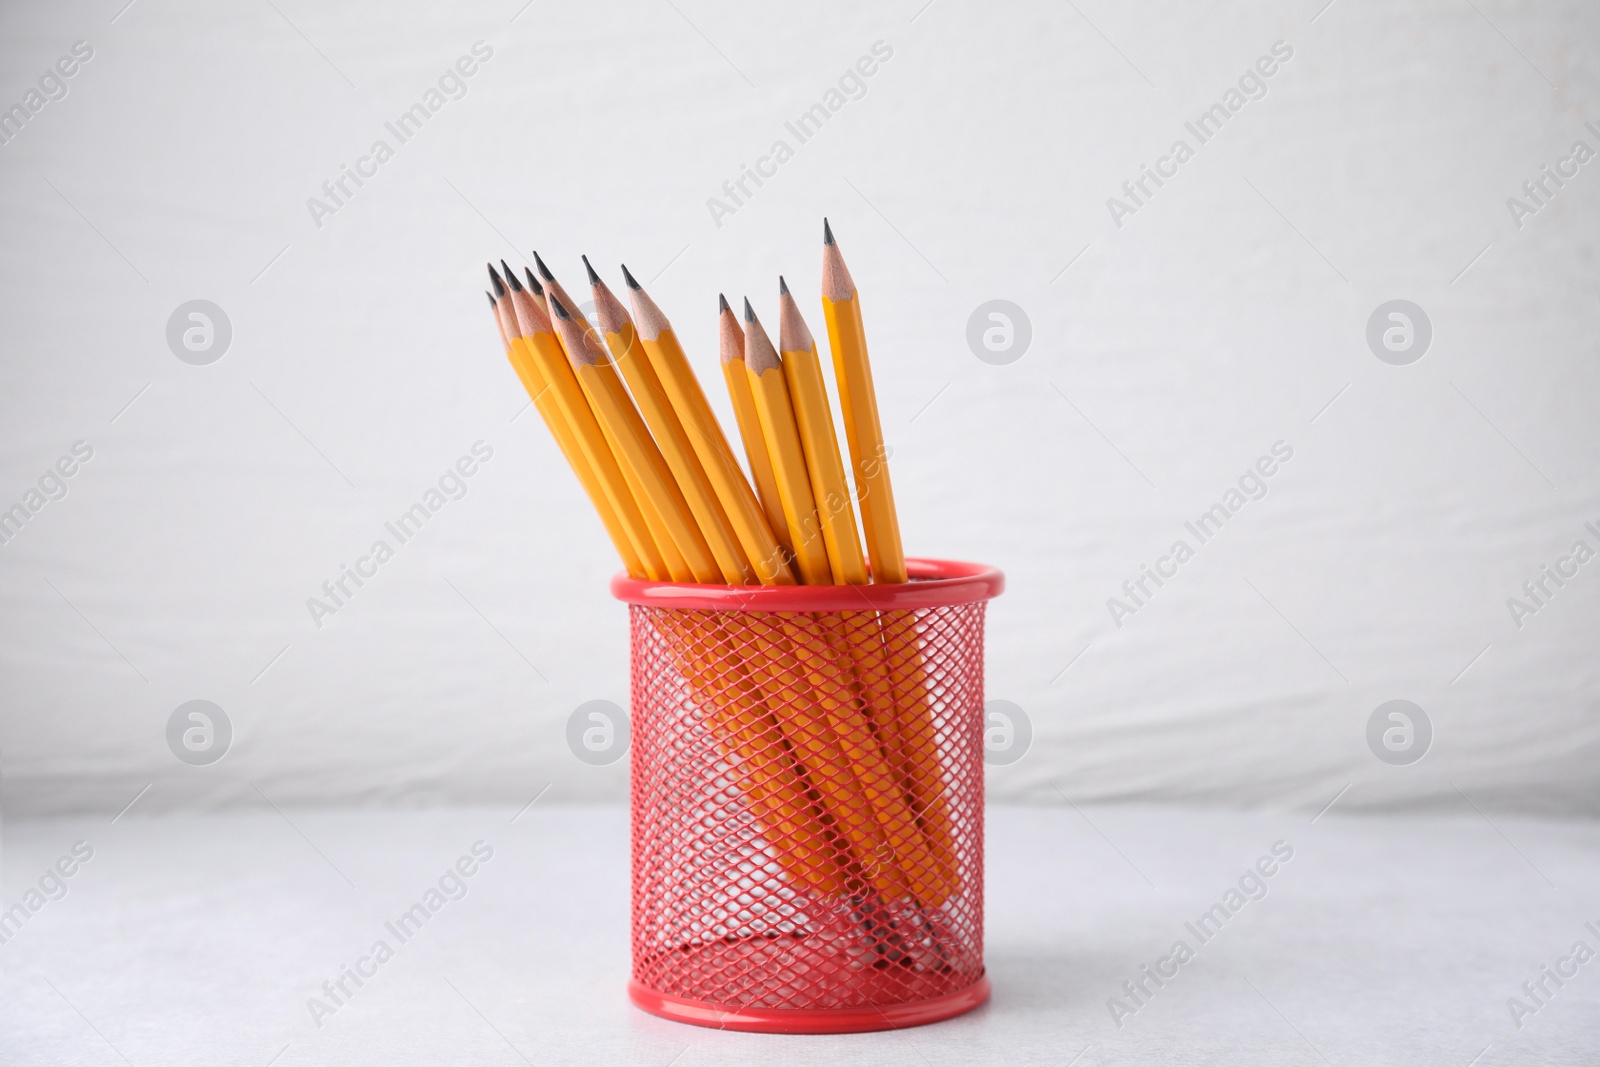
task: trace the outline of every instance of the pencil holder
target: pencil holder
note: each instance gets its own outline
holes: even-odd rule
[[[975,1007],[989,995],[983,964],[983,639],[986,601],[1002,592],[1003,576],[992,568],[946,561],[908,560],[908,583],[864,586],[721,587],[614,579],[612,593],[631,605],[632,1001],[662,1017],[723,1029],[794,1033],[833,1033],[897,1028],[945,1019]]]

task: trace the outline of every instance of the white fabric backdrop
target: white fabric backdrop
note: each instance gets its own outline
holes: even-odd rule
[[[1587,564],[1519,627],[1506,602],[1600,523],[1596,425],[1600,166],[1561,162],[1600,113],[1592,4],[1400,3],[978,5],[955,0],[763,10],[691,0],[595,6],[548,0],[393,7],[112,1],[9,8],[0,15],[0,104],[30,115],[1,149],[0,506],[42,504],[0,550],[0,796],[7,812],[116,811],[139,793],[150,809],[240,803],[409,803],[622,797],[626,763],[592,768],[567,751],[565,718],[586,699],[626,700],[625,612],[605,592],[617,560],[502,358],[481,294],[484,259],[542,253],[576,291],[585,251],[616,285],[625,259],[672,317],[725,418],[714,354],[715,293],[749,294],[770,322],[784,271],[816,329],[820,217],[830,215],[864,296],[908,551],[999,564],[1011,587],[991,611],[989,690],[1032,718],[1032,750],[989,778],[997,796],[1306,805],[1483,807],[1593,814],[1600,806],[1599,565]],[[481,440],[493,457],[319,629],[306,604]],[[1420,763],[1390,767],[1368,749],[1368,716],[1396,697],[1423,707],[1435,736]],[[234,735],[220,763],[188,767],[168,749],[168,717],[193,698],[223,707]],[[1434,336],[1420,362],[1390,366],[1368,349],[1368,316],[1397,297],[1424,308]],[[205,367],[179,361],[165,338],[169,315],[196,298],[221,306],[233,329],[226,355]],[[1014,364],[980,362],[966,342],[969,315],[991,298],[1024,308],[1033,341]],[[1293,455],[1206,545],[1185,530],[1281,440]],[[1183,537],[1197,550],[1134,614],[1115,619],[1106,602]],[[1521,191],[1547,165],[1578,170],[1537,205]],[[1204,143],[1185,126],[1219,102],[1239,109]],[[816,103],[838,108],[804,143],[787,126]],[[45,473],[78,442],[93,455],[59,483]],[[758,164],[771,175],[734,202],[722,188]],[[420,102],[430,117],[403,140],[387,127]],[[334,201],[322,188],[358,165],[369,175]],[[1131,197],[1146,164],[1172,175]],[[1193,157],[1163,164],[1180,138]]]

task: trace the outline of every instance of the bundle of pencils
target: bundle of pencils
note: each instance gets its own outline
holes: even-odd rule
[[[852,467],[847,479],[816,344],[787,285],[780,278],[779,341],[776,348],[746,299],[743,328],[724,297],[718,297],[721,361],[751,478],[746,478],[664,313],[623,266],[632,314],[585,260],[598,322],[591,326],[539,256],[521,280],[502,259],[502,275],[490,264],[491,301],[509,360],[595,507],[632,578],[724,585],[859,585],[908,581],[882,437],[858,293],[825,219],[821,299]],[[847,901],[901,900],[936,908],[961,889],[927,678],[912,612],[863,610],[825,613],[660,612],[655,620],[781,871],[798,890]]]

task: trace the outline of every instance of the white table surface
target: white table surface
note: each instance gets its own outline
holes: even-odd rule
[[[1590,1064],[1600,1062],[1600,957],[1587,963],[1517,1028],[1506,1001],[1581,940],[1600,951],[1600,856],[1600,826],[1475,813],[1384,818],[1133,808],[990,808],[987,961],[995,992],[989,1005],[954,1021],[898,1032],[821,1038],[725,1033],[656,1020],[628,1004],[627,822],[623,808],[538,805],[525,810],[465,809],[370,813],[261,808],[229,814],[10,821],[4,828],[4,906],[13,904],[80,840],[94,853],[0,950],[4,970],[0,1062],[10,1065],[357,1064],[851,1064],[1308,1064]],[[494,852],[452,900],[319,1029],[306,1003],[479,840]],[[1185,929],[1279,840],[1295,853],[1213,939],[1202,945]],[[1119,1029],[1106,1002],[1182,937],[1195,957]]]

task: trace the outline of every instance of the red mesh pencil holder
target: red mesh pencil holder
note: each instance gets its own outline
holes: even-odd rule
[[[983,964],[983,639],[986,602],[1004,588],[1000,571],[972,564],[910,559],[908,583],[851,587],[721,587],[614,579],[612,593],[630,604],[632,689],[632,1000],[664,1018],[726,1029],[799,1033],[867,1031],[927,1023],[969,1010],[989,995]]]

